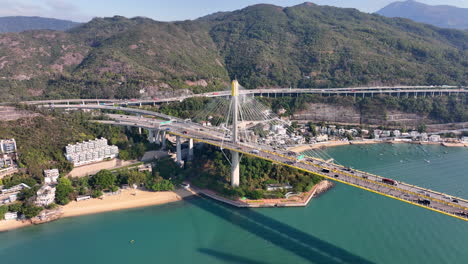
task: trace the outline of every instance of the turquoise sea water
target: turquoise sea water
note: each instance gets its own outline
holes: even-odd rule
[[[335,188],[313,201],[306,208],[282,208],[249,210],[232,208],[207,199],[197,198],[166,205],[65,219],[48,224],[0,233],[0,263],[10,264],[19,263],[65,263],[69,264],[90,263],[267,263],[440,263],[468,263],[468,223],[414,206],[338,183]],[[344,146],[326,150],[340,163],[426,187],[468,198],[468,150],[461,148],[449,148],[403,144],[393,145]]]

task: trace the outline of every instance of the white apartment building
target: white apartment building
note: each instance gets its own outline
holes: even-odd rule
[[[93,140],[80,142],[73,145],[66,146],[66,151],[65,155],[67,159],[75,165],[73,166],[80,166],[92,163],[101,161],[107,158],[114,158],[118,156],[118,147],[113,145],[109,146],[107,139],[103,138]]]
[[[55,194],[56,188],[48,185],[43,185],[37,192],[37,197],[35,203],[36,205],[45,207],[46,206],[47,206],[54,202],[55,198]]]
[[[16,142],[15,139],[3,139],[5,140],[0,140],[0,153],[6,154],[15,153],[17,150]]]
[[[44,182],[47,184],[54,184],[58,183],[59,174],[59,170],[57,169],[51,169],[49,170],[44,170]]]

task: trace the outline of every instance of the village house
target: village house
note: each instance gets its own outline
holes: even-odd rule
[[[59,170],[57,169],[51,169],[49,170],[44,170],[44,182],[47,184],[57,184],[58,182],[59,174]]]
[[[55,194],[56,188],[48,185],[43,185],[37,192],[37,197],[35,203],[36,205],[45,207],[53,203],[55,199]]]

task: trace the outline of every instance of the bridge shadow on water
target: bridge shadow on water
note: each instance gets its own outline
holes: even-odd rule
[[[207,198],[195,199],[185,199],[185,201],[204,210],[265,240],[283,249],[303,258],[306,262],[318,264],[351,263],[368,264],[374,263],[320,239],[272,218],[259,213],[254,209],[238,209],[222,203]],[[242,256],[238,256],[210,249],[200,248],[199,252],[206,254],[223,261],[233,263],[262,264],[266,262],[255,260],[251,260]]]

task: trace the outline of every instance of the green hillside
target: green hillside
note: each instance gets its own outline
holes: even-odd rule
[[[231,78],[238,78],[245,88],[286,86],[307,87],[333,87],[375,84],[443,84],[466,85],[468,78],[468,32],[442,29],[401,19],[392,19],[360,12],[354,9],[343,9],[305,3],[301,5],[286,8],[270,5],[257,5],[233,12],[219,13],[192,21],[163,23],[140,17],[129,19],[123,17],[97,18],[66,32],[46,31],[0,34],[0,100],[20,100],[33,98],[98,97],[126,98],[131,97],[157,97],[184,90],[199,92],[219,89],[227,84]]]

